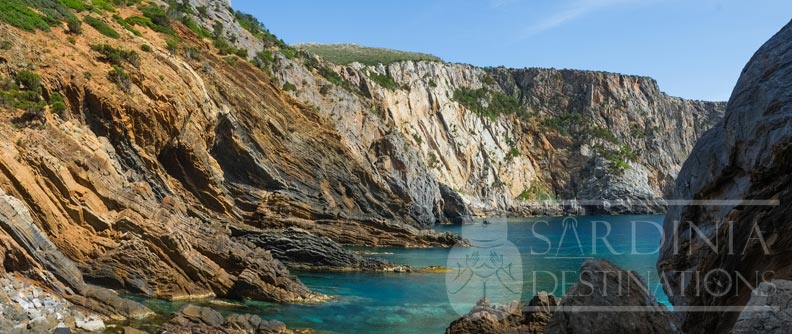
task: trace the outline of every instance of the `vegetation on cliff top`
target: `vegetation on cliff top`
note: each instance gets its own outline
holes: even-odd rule
[[[366,47],[352,44],[317,44],[311,43],[295,45],[296,48],[305,50],[315,54],[330,62],[340,65],[347,65],[356,62],[366,65],[389,64],[401,61],[430,61],[443,62],[443,60],[433,55],[422,53],[410,52],[381,48]]]

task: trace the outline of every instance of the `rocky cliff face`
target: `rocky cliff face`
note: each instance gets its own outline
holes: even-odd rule
[[[744,69],[728,104],[724,120],[701,138],[680,172],[676,185],[675,198],[698,200],[727,200],[719,203],[671,207],[665,221],[665,240],[658,263],[658,269],[665,278],[664,285],[672,303],[681,306],[744,306],[752,299],[752,289],[767,279],[789,280],[792,267],[786,254],[792,244],[792,228],[788,222],[792,212],[789,204],[792,200],[790,164],[792,156],[792,57],[792,24],[788,24],[758,50]],[[728,332],[738,319],[738,312],[692,312],[684,316],[683,328],[689,333]],[[771,315],[746,314],[735,332],[742,332],[757,324],[749,319],[784,317],[789,311],[787,303]],[[783,323],[786,319],[768,321],[767,332],[772,330],[771,323]],[[769,298],[775,303],[783,304],[783,298]],[[752,305],[763,305],[763,300]]]
[[[665,211],[663,199],[695,140],[721,118],[724,104],[671,98],[660,91],[655,81],[649,78],[598,72],[544,69],[477,68],[467,65],[409,61],[377,66],[332,66],[317,59],[295,60],[277,57],[275,75],[279,82],[296,87],[290,94],[314,107],[344,135],[343,143],[361,164],[373,166],[382,181],[411,201],[410,213],[417,221],[429,224],[445,217],[432,217],[454,200],[440,191],[441,185],[458,193],[472,213],[480,215],[513,214],[551,214],[586,211],[590,213],[661,212]],[[558,205],[543,200],[580,200]],[[343,84],[333,84],[343,78]]]
[[[555,213],[570,210],[647,212],[661,210],[663,190],[695,137],[719,117],[720,104],[665,97],[650,79],[595,72],[488,69],[434,62],[399,62],[383,66],[335,66],[291,49],[265,30],[245,28],[226,0],[193,0],[159,8],[156,1],[109,9],[71,10],[58,1],[41,0],[53,8],[23,13],[46,16],[52,26],[27,28],[18,21],[0,25],[0,271],[25,273],[78,305],[118,318],[148,315],[147,309],[119,298],[105,287],[173,300],[219,296],[285,302],[318,302],[327,298],[306,288],[283,264],[308,265],[303,255],[325,251],[327,262],[345,268],[380,267],[342,249],[340,245],[425,247],[453,245],[459,238],[422,229],[443,221],[462,222],[467,214]],[[544,199],[613,199],[641,200],[641,205],[545,204]],[[89,23],[76,29],[70,15]]]
[[[101,286],[160,298],[187,299],[217,296],[286,302],[318,302],[327,298],[308,290],[267,248],[241,236],[295,227],[319,237],[310,240],[330,245],[449,246],[459,238],[420,229],[415,216],[409,214],[410,201],[384,183],[369,165],[362,165],[337,129],[308,106],[288,96],[266,73],[239,55],[224,55],[220,45],[197,36],[184,18],[126,28],[107,11],[101,21],[118,34],[116,38],[84,24],[80,34],[69,34],[61,27],[53,27],[50,32],[28,31],[5,24],[0,25],[2,98],[0,128],[0,271],[25,273],[79,305],[115,317],[134,317],[150,313],[140,305],[125,302]],[[165,20],[144,4],[116,9],[120,18],[149,16]],[[210,12],[202,17],[232,26],[223,30],[244,35],[248,32]],[[215,0],[216,10],[231,8],[224,2]],[[77,12],[79,18],[93,14]]]

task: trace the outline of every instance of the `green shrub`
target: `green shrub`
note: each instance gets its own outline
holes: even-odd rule
[[[397,90],[400,86],[392,77],[386,74],[382,74],[372,71],[368,71],[368,75],[371,80],[375,82],[382,87],[391,90]]]
[[[69,8],[79,12],[84,11],[88,9],[88,6],[85,5],[82,0],[60,0],[60,3]]]
[[[92,50],[102,54],[101,60],[117,66],[122,65],[122,62],[126,62],[135,67],[140,67],[140,59],[137,52],[113,47],[107,44],[96,44],[91,46]]]
[[[22,0],[4,0],[0,2],[0,21],[4,22],[27,31],[33,31],[37,30],[50,31],[50,23],[54,20],[31,9]]]
[[[41,78],[36,74],[28,70],[22,70],[17,72],[15,76],[16,82],[22,89],[29,91],[40,92],[41,88]]]
[[[142,51],[147,52],[151,52],[152,50],[151,46],[147,44],[142,44],[140,48],[141,48]]]
[[[547,190],[545,186],[538,182],[532,182],[531,186],[527,189],[523,190],[515,199],[521,201],[542,201],[555,200],[555,195],[551,192]]]
[[[442,59],[429,54],[403,51],[381,48],[375,48],[362,46],[351,44],[302,44],[295,47],[298,49],[303,49],[315,54],[332,63],[342,65],[347,65],[354,62],[358,62],[362,64],[371,66],[379,64],[383,64],[387,65],[395,62],[404,61],[431,61],[442,62]]]
[[[46,103],[41,97],[41,78],[33,72],[26,70],[18,71],[12,78],[6,78],[0,81],[0,105],[7,107],[25,110],[25,113],[20,117],[14,120],[15,123],[27,123],[31,121],[37,121],[43,124],[46,120],[45,113]]]
[[[184,15],[181,20],[183,24],[197,35],[203,38],[213,38],[212,32],[205,28],[199,25],[187,15]]]
[[[279,50],[281,54],[283,54],[286,58],[291,59],[295,59],[297,56],[297,50],[292,48],[286,48]]]
[[[13,47],[13,43],[9,41],[5,40],[1,41],[0,42],[0,50],[9,50]]]
[[[116,84],[119,89],[125,92],[131,91],[132,84],[130,76],[126,72],[122,67],[114,65],[112,70],[108,72],[108,80]]]
[[[105,36],[116,39],[121,36],[111,27],[104,22],[99,19],[95,18],[91,16],[86,16],[84,20],[89,25]]]
[[[287,82],[285,83],[284,83],[282,88],[283,88],[284,91],[296,91],[297,87],[294,84]]]
[[[169,53],[174,55],[177,53],[178,49],[178,43],[176,40],[172,39],[168,39],[167,41],[166,39],[166,48],[169,52]]]
[[[50,104],[50,109],[57,114],[60,115],[67,109],[63,96],[58,92],[54,92],[50,98],[49,102]]]
[[[94,9],[97,9],[105,11],[109,11],[111,12],[116,10],[115,5],[111,3],[106,0],[91,0]],[[121,2],[117,0],[112,1],[117,4],[121,4]]]
[[[196,60],[200,60],[201,58],[201,54],[200,50],[196,47],[185,47],[183,51],[184,56],[189,59]]]
[[[256,54],[256,57],[254,58],[254,62],[259,68],[264,69],[269,69],[270,67],[274,62],[274,57],[271,51],[267,50],[262,50]]]
[[[323,85],[322,87],[321,85],[320,91],[319,89],[320,94],[325,95],[328,93],[329,93],[331,87],[329,86],[331,85]]]
[[[155,31],[176,37],[176,32],[170,27],[170,19],[166,11],[162,8],[153,4],[140,8],[140,9],[144,16],[132,16],[125,19],[125,21],[132,25],[142,26],[147,27]]]
[[[67,18],[66,22],[67,24],[68,32],[74,34],[81,34],[82,32],[82,23],[78,17],[75,16]]]
[[[120,16],[114,13],[113,17],[115,21],[125,29],[131,32],[135,35],[138,36],[142,36],[142,33],[133,27],[133,26]]]
[[[454,91],[453,99],[467,108],[480,116],[494,119],[503,114],[510,114],[517,113],[521,116],[525,117],[526,115],[516,98],[504,94],[499,92],[492,92],[486,88],[474,89],[461,88]]]

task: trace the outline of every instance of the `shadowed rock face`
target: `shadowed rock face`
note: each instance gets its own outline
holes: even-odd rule
[[[671,313],[663,306],[657,303],[647,292],[647,288],[641,277],[636,272],[627,272],[605,260],[587,260],[580,269],[581,280],[570,288],[561,299],[560,309],[554,312],[544,333],[551,334],[616,333],[681,333]],[[595,312],[575,311],[575,307],[595,307],[603,309]],[[621,308],[630,308],[634,311],[607,311],[608,307]]]
[[[729,101],[724,120],[700,139],[680,173],[676,185],[675,198],[701,200],[775,200],[779,205],[734,205],[672,207],[665,219],[665,240],[657,266],[661,274],[665,276],[665,288],[673,304],[683,306],[740,306],[748,304],[753,286],[769,277],[764,273],[771,272],[776,279],[789,279],[792,275],[792,263],[786,254],[792,245],[792,225],[788,224],[792,211],[792,171],[789,167],[792,162],[792,25],[788,24],[760,48],[745,67]],[[698,313],[684,315],[683,329],[688,333],[729,332],[740,313]],[[724,287],[714,293],[696,294],[695,289],[707,286]],[[707,282],[704,275],[715,270],[723,270],[724,275],[711,275]],[[732,251],[728,242],[714,242],[718,237],[722,240],[733,237]],[[752,284],[734,284],[741,277]],[[701,275],[684,275],[685,271],[697,272]],[[691,226],[696,226],[701,233],[691,231]],[[715,249],[707,245],[708,241],[715,244]]]
[[[749,334],[756,333],[779,334],[788,333],[792,325],[792,281],[775,279],[767,282],[762,282],[757,288],[746,306],[752,308],[746,310],[741,313],[734,327],[731,332],[733,334]]]

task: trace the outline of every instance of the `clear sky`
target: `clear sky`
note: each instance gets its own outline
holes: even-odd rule
[[[478,66],[545,67],[599,70],[651,76],[657,80],[661,89],[671,95],[704,100],[727,100],[744,65],[758,48],[792,18],[792,0],[485,0],[475,1],[453,0],[382,0],[352,1],[294,0],[284,1],[232,0],[233,7],[256,16],[275,34],[290,44],[309,42],[328,43],[350,43],[435,54],[447,61],[473,64]]]

